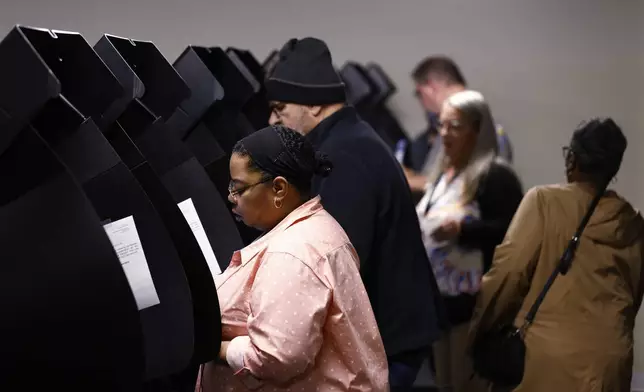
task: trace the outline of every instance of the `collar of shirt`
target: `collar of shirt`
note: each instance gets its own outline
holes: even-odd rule
[[[271,238],[281,233],[298,222],[303,220],[323,209],[320,196],[316,196],[303,204],[294,210],[288,215],[272,229],[264,234],[249,245],[239,251],[234,252],[230,265],[233,266],[242,265],[250,261],[253,257],[266,248]]]
[[[329,136],[331,129],[337,124],[342,121],[348,120],[351,121],[358,121],[359,118],[357,112],[353,106],[345,106],[320,122],[316,127],[312,129],[306,137],[315,147],[319,147]]]

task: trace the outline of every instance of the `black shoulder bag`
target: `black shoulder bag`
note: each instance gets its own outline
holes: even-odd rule
[[[570,241],[555,269],[551,274],[537,298],[527,314],[522,327],[517,327],[511,324],[501,326],[483,335],[475,341],[472,353],[474,369],[477,374],[499,386],[509,387],[519,385],[523,379],[525,362],[526,347],[524,341],[524,337],[527,330],[533,322],[537,312],[550,288],[559,274],[565,275],[568,271],[574,258],[582,233],[605,191],[605,186],[593,199],[587,212],[583,218],[576,232]]]

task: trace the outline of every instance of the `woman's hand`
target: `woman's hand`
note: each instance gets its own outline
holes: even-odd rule
[[[461,222],[453,219],[448,219],[442,223],[439,227],[432,232],[432,237],[435,241],[439,242],[451,240],[456,239],[460,235],[461,227]]]

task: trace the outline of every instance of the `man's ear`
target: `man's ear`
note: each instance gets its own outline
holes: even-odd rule
[[[314,117],[318,117],[322,112],[322,106],[317,105],[315,106],[309,106],[309,110],[310,114]]]

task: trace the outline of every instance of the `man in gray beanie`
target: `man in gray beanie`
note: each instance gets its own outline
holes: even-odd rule
[[[354,108],[346,105],[344,84],[335,70],[329,50],[324,42],[316,38],[290,39],[280,52],[280,59],[266,81],[267,94],[272,106],[270,123],[284,125],[306,135],[316,148],[329,155],[334,167],[333,173],[326,178],[313,183],[313,192],[321,195],[324,206],[341,224],[357,251],[361,262],[361,274],[375,314],[388,357],[391,387],[407,387],[413,384],[421,364],[444,326],[442,306],[434,277],[423,245],[418,221],[410,190],[400,166],[388,148],[371,127],[359,118]]]

